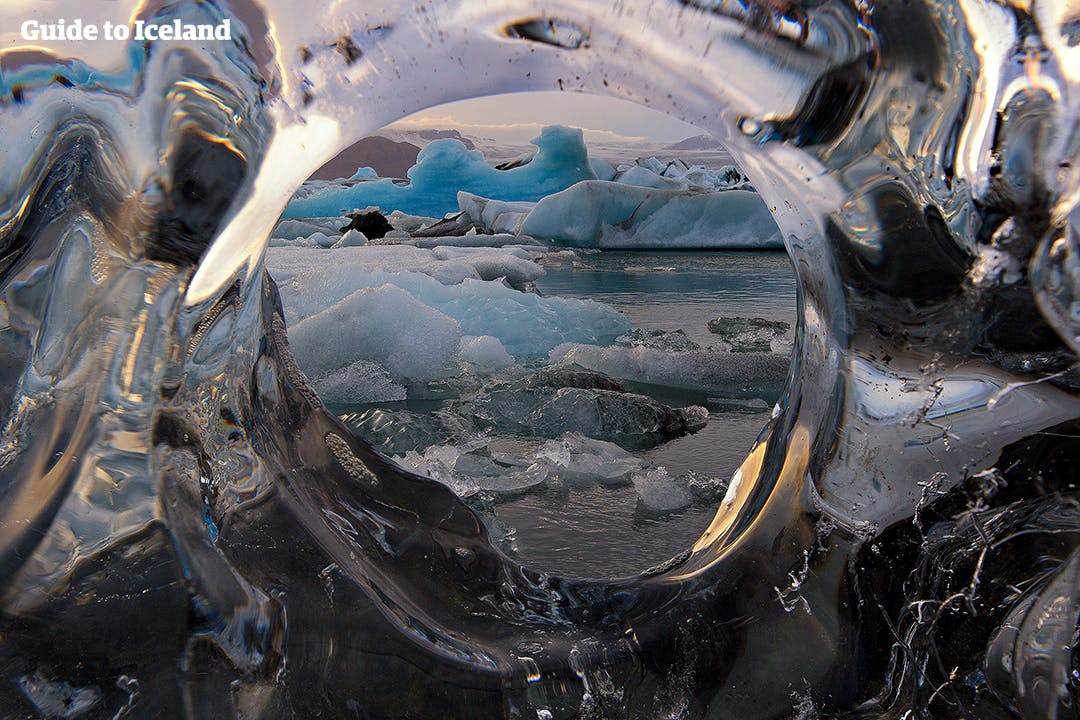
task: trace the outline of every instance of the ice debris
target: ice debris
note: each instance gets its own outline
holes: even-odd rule
[[[779,393],[789,371],[789,358],[779,353],[750,352],[739,354],[705,350],[673,352],[643,346],[631,347],[617,346],[601,347],[571,343],[556,346],[550,353],[550,361],[558,363],[571,363],[629,381],[652,385],[708,392],[719,397],[771,397]]]
[[[642,504],[648,509],[657,512],[669,512],[684,508],[692,504],[693,499],[688,487],[669,475],[664,466],[652,468],[647,468],[633,474],[631,480]]]
[[[478,426],[499,432],[553,438],[566,431],[572,431],[596,439],[611,441],[628,448],[647,448],[700,429],[707,423],[708,411],[702,407],[674,408],[648,396],[629,392],[614,381],[601,375],[581,370],[572,370],[564,374],[546,371],[524,381],[494,383],[463,404],[460,411],[473,417]]]
[[[628,347],[645,347],[672,352],[688,352],[701,350],[701,346],[689,338],[683,330],[668,331],[660,330],[645,330],[636,328],[614,340],[616,344]]]
[[[733,352],[769,352],[772,348],[772,341],[781,337],[791,329],[790,323],[759,318],[729,317],[721,316],[709,321],[708,326],[710,332],[719,335],[722,340],[729,345]]]
[[[540,485],[558,482],[579,485],[620,483],[642,468],[642,461],[616,444],[586,437],[576,433],[566,433],[557,438],[547,441],[528,454],[516,455],[494,451],[484,439],[458,444],[434,445],[419,451],[410,450],[394,458],[402,467],[448,484],[459,496],[468,497],[480,492],[500,494],[518,493]]]

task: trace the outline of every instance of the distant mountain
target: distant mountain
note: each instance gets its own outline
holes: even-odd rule
[[[420,149],[436,139],[458,139],[468,150],[475,150],[476,146],[472,139],[462,135],[458,130],[448,129],[396,130],[392,126],[383,130],[382,134],[365,137],[352,145],[311,175],[311,179],[328,180],[353,177],[359,167],[370,166],[382,177],[405,178],[408,169],[414,165]]]
[[[328,180],[353,177],[359,167],[368,166],[372,167],[380,177],[404,178],[408,169],[414,165],[420,149],[417,145],[407,142],[397,142],[381,136],[376,135],[363,138],[343,151],[312,174],[311,178]]]
[[[458,130],[424,129],[425,130],[414,131],[408,134],[415,136],[418,139],[430,141],[447,138],[456,139],[460,141],[470,150],[476,149],[474,143],[469,138],[462,136]]]
[[[722,149],[723,145],[712,136],[707,134],[703,134],[684,139],[684,140],[666,146],[666,150],[681,151],[693,151]]]

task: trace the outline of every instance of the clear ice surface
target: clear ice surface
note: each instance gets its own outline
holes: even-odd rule
[[[375,3],[345,0],[312,9],[310,2],[121,1],[47,4],[95,21],[232,23],[232,41],[55,42],[28,46],[18,36],[28,3],[0,6],[0,401],[0,659],[0,706],[8,717],[78,717],[658,718],[1065,718],[1078,714],[1076,632],[1080,601],[1080,498],[1077,491],[1080,324],[1080,144],[1080,58],[1075,7],[1062,0],[1004,3],[970,0],[768,2],[517,0]],[[796,269],[800,313],[782,400],[717,505],[715,520],[687,550],[636,576],[601,581],[533,571],[501,552],[480,517],[444,485],[387,461],[326,410],[292,355],[276,284],[265,274],[268,238],[290,197],[310,173],[354,140],[426,106],[482,94],[554,89],[620,96],[696,123],[726,144],[771,212]],[[462,334],[495,336],[511,354],[555,345],[574,313],[555,311],[541,332],[513,336],[506,325],[448,312],[457,299],[503,301],[469,260],[446,261],[447,285],[416,267],[397,288],[459,323]],[[344,300],[359,290],[338,278],[317,291]],[[598,359],[625,367],[652,348],[622,348],[628,355]],[[358,208],[335,206],[300,214],[329,217]],[[522,318],[549,307],[537,296]],[[596,174],[584,158],[576,181]],[[475,161],[443,145],[465,168]],[[645,490],[663,478],[639,476]]]

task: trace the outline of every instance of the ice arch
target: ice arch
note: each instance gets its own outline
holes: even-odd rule
[[[546,2],[335,3],[314,18],[307,5],[236,3],[116,3],[141,20],[213,20],[235,13],[239,34],[212,54],[182,43],[26,49],[3,56],[0,246],[5,417],[0,538],[5,706],[46,715],[55,701],[106,717],[125,707],[142,714],[293,716],[351,712],[368,717],[790,717],[798,704],[848,716],[996,713],[1048,718],[1076,707],[1069,672],[1078,604],[1078,526],[1067,462],[1076,458],[1077,234],[1068,222],[1078,194],[1075,22],[1065,4],[919,3]],[[748,458],[708,533],[688,552],[641,576],[607,584],[537,575],[492,551],[474,517],[441,487],[397,471],[347,435],[312,395],[290,358],[272,284],[259,271],[266,236],[293,188],[339,148],[410,111],[471,95],[555,87],[617,95],[695,122],[728,144],[772,207],[796,265],[801,297],[800,337],[784,404]]]

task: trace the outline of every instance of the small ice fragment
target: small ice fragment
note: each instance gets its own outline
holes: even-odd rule
[[[660,512],[669,512],[687,507],[691,504],[692,500],[689,490],[670,476],[663,466],[645,469],[632,475],[631,480],[642,504],[652,510]]]

